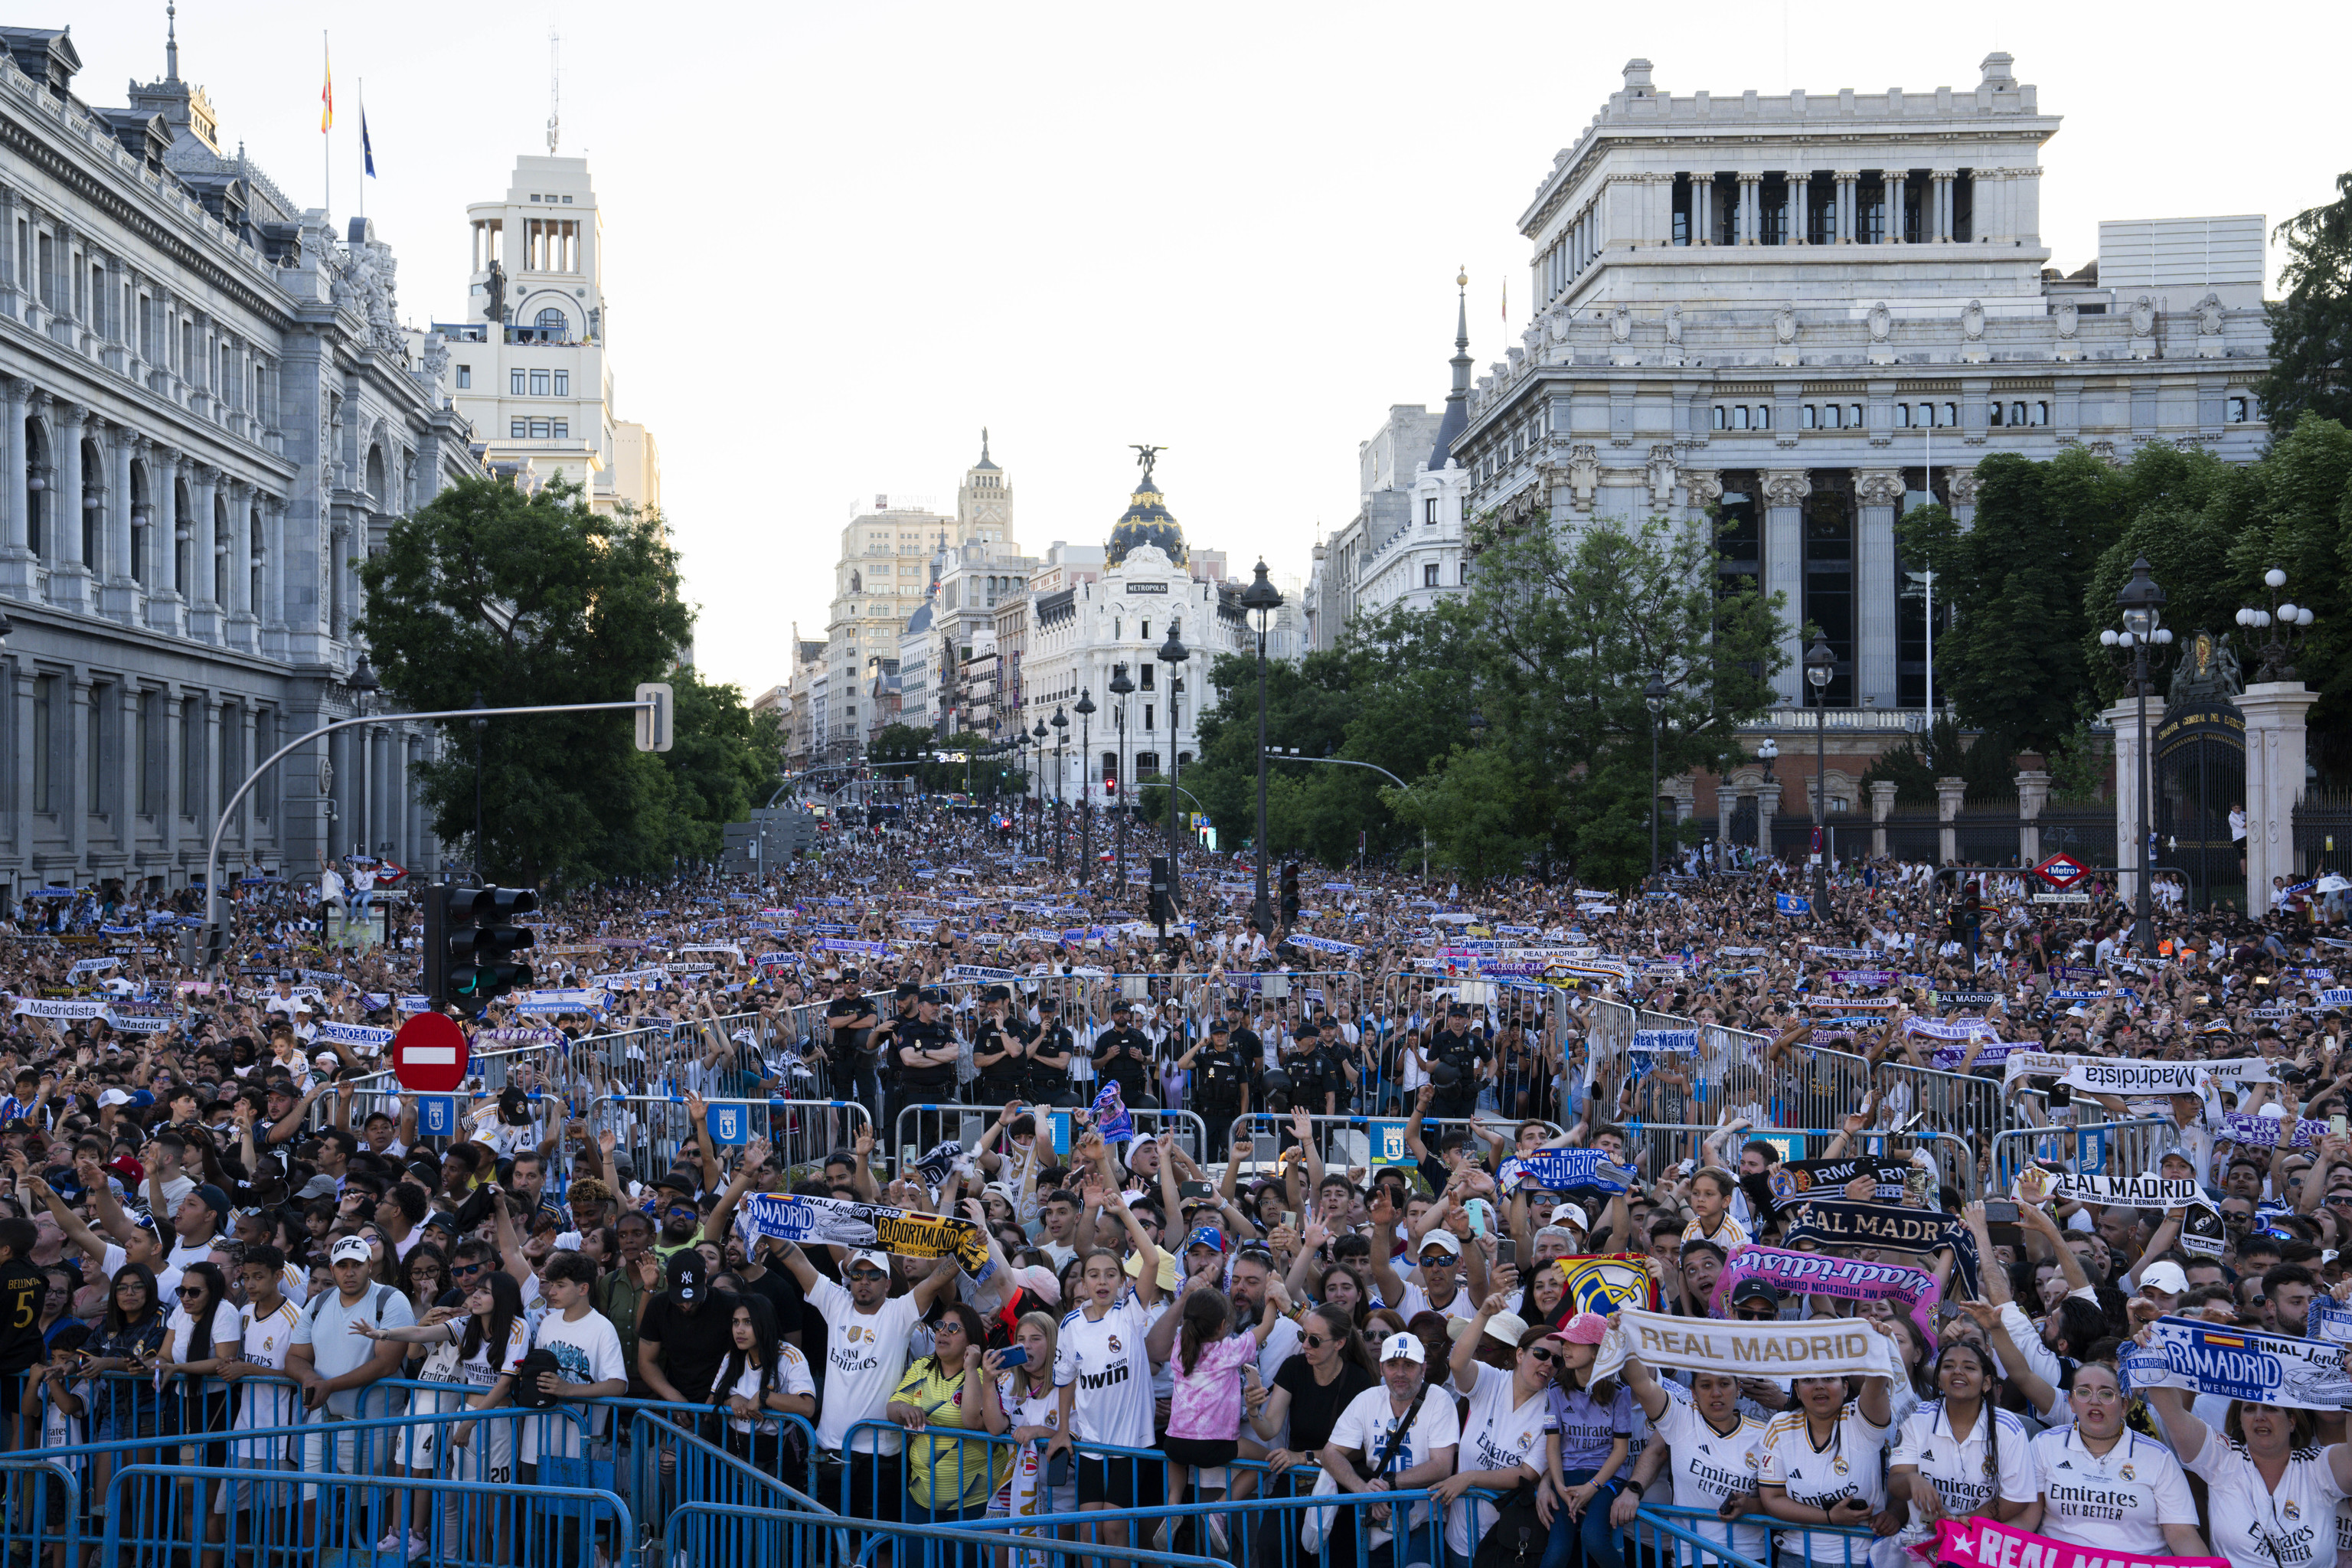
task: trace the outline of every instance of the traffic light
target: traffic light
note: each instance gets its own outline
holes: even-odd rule
[[[1286,864],[1281,873],[1280,891],[1283,923],[1286,926],[1296,923],[1300,907],[1300,889],[1299,868],[1297,863]]]
[[[1161,927],[1163,936],[1166,926],[1174,920],[1174,910],[1170,895],[1170,862],[1164,855],[1150,858],[1149,878],[1149,920]]]
[[[1118,793],[1118,780],[1117,775],[1115,773],[1106,775],[1104,785],[1105,795],[1108,798],[1115,798]]]
[[[534,973],[528,964],[510,961],[512,955],[535,945],[534,932],[512,923],[514,918],[537,910],[537,895],[530,889],[438,886],[426,889],[424,923],[425,994],[436,1008],[454,1005],[478,1012],[509,991],[531,984]]]

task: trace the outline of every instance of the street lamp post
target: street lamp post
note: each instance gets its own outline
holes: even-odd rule
[[[1167,667],[1170,691],[1167,776],[1169,783],[1169,815],[1167,823],[1170,902],[1181,903],[1179,874],[1181,857],[1179,844],[1176,752],[1177,730],[1173,696],[1180,668],[1191,658],[1191,651],[1181,642],[1180,617],[1171,616],[1167,639],[1156,651],[1155,658]]]
[[[1255,617],[1258,685],[1255,872],[1254,914],[1261,936],[1270,937],[1274,930],[1268,884],[1268,837],[1266,733],[1267,724],[1266,685],[1266,637],[1268,618],[1284,603],[1283,595],[1269,583],[1266,564],[1260,559],[1255,565],[1254,582],[1240,595],[1240,607]]]
[[[1066,752],[1067,719],[1058,704],[1050,721],[1054,734],[1054,753],[1055,760],[1054,860],[1055,869],[1057,874],[1065,869],[1065,842],[1066,823],[1065,808]]]
[[[1826,917],[1828,888],[1826,830],[1827,802],[1826,798],[1825,741],[1827,688],[1834,675],[1836,659],[1823,635],[1817,632],[1814,643],[1802,658],[1806,679],[1812,690],[1817,712],[1817,778],[1813,806],[1815,835],[1815,893],[1821,906],[1820,913]]]
[[[1125,720],[1127,697],[1137,689],[1124,662],[1115,664],[1108,689],[1114,698],[1113,712],[1118,744],[1118,795],[1111,804],[1117,815],[1116,883],[1118,895],[1123,899],[1126,892],[1126,842],[1131,784],[1129,773]]]
[[[1091,802],[1090,718],[1097,709],[1087,690],[1082,689],[1081,695],[1074,708],[1081,721],[1081,796],[1079,818],[1079,879],[1082,886],[1091,886],[1090,805]]]
[[[1041,856],[1043,842],[1044,782],[1043,763],[1044,746],[1049,733],[1042,717],[1032,731],[1034,763],[1031,774],[1033,830],[1031,837],[1030,853],[1033,857]]]
[[[2143,956],[2154,957],[2150,861],[2152,858],[2151,759],[2148,751],[2146,703],[2149,682],[2148,648],[2152,643],[2160,646],[2171,642],[2171,631],[2159,627],[2160,613],[2168,596],[2153,580],[2151,564],[2142,554],[2134,561],[2131,577],[2116,596],[2125,629],[2103,628],[2099,640],[2105,646],[2130,650],[2134,660],[2133,687],[2137,702],[2138,777],[2135,788],[2139,859],[2135,913]]]
[[[1659,872],[1659,724],[1667,692],[1662,671],[1654,674],[1643,691],[1644,701],[1652,719],[1652,773],[1650,798],[1650,875],[1654,882]]]
[[[476,755],[475,781],[476,808],[476,832],[474,847],[474,882],[477,887],[486,886],[485,874],[486,853],[484,840],[483,766],[483,746],[488,720],[476,719],[470,721],[474,733]],[[488,706],[480,689],[477,688],[471,708],[483,710]]]

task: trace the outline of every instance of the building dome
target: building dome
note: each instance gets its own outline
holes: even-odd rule
[[[1143,545],[1154,546],[1166,554],[1171,563],[1180,568],[1188,564],[1187,548],[1181,525],[1165,506],[1163,498],[1148,468],[1131,497],[1129,507],[1115,525],[1107,542],[1106,567],[1120,566],[1131,550]]]
[[[904,635],[914,635],[929,632],[932,627],[934,621],[933,607],[928,600],[909,616],[904,630]]]

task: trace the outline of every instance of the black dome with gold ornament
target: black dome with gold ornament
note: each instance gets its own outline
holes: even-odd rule
[[[1111,531],[1107,545],[1106,566],[1118,566],[1134,548],[1145,545],[1156,547],[1166,554],[1172,564],[1181,567],[1188,563],[1187,547],[1181,527],[1167,508],[1153,476],[1150,456],[1156,454],[1156,447],[1143,460],[1143,474],[1130,498],[1130,505]]]

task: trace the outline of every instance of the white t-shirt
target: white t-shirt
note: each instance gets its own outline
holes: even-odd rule
[[[2210,1545],[2235,1568],[2302,1568],[2333,1561],[2337,1510],[2347,1493],[2336,1483],[2326,1449],[2316,1444],[2294,1450],[2275,1489],[2263,1479],[2243,1447],[2226,1438],[2218,1428],[2210,1428],[2204,1445],[2185,1468],[2207,1482]]]
[[[1097,1321],[1088,1321],[1083,1309],[1067,1315],[1060,1324],[1055,1367],[1055,1383],[1075,1384],[1071,1426],[1073,1438],[1120,1447],[1150,1448],[1155,1445],[1151,1363],[1144,1342],[1152,1319],[1130,1288]]]
[[[1439,1450],[1459,1445],[1461,1430],[1453,1398],[1442,1388],[1431,1388],[1411,1429],[1390,1443],[1388,1436],[1402,1423],[1402,1414],[1394,1408],[1385,1382],[1358,1394],[1343,1410],[1334,1426],[1329,1443],[1349,1453],[1360,1476],[1369,1473],[1383,1444],[1389,1443],[1389,1457],[1382,1473],[1391,1477],[1418,1467]],[[1406,1529],[1423,1528],[1428,1518],[1428,1505],[1414,1504]],[[1317,1486],[1318,1494],[1337,1486],[1328,1477]]]
[[[215,1304],[212,1313],[209,1345],[203,1359],[225,1355],[236,1344],[243,1327],[242,1315],[235,1304],[224,1299]],[[197,1359],[189,1353],[195,1326],[183,1305],[171,1308],[166,1326],[173,1360],[182,1362]]]
[[[1858,1401],[1849,1401],[1840,1413],[1826,1447],[1814,1447],[1802,1409],[1790,1409],[1777,1417],[1767,1426],[1759,1472],[1759,1483],[1782,1486],[1790,1500],[1824,1509],[1847,1497],[1860,1498],[1874,1514],[1884,1509],[1885,1499],[1881,1456],[1893,1432],[1872,1422],[1860,1412]],[[1849,1558],[1849,1538],[1835,1534],[1815,1536],[1807,1531],[1780,1531],[1778,1550],[1790,1556],[1843,1567]]]
[[[1436,1311],[1447,1317],[1466,1320],[1475,1319],[1476,1309],[1466,1288],[1457,1287],[1451,1300],[1443,1308],[1433,1306],[1418,1279],[1404,1280],[1402,1298],[1398,1309],[1407,1322],[1423,1311]]]
[[[825,1319],[826,1385],[816,1429],[819,1447],[838,1452],[850,1427],[860,1422],[883,1420],[890,1398],[904,1376],[919,1313],[912,1295],[887,1298],[872,1315],[859,1312],[847,1288],[821,1275],[805,1298]],[[876,1429],[860,1436],[864,1450],[893,1455],[901,1451],[901,1439],[896,1430]]]
[[[282,1298],[275,1310],[257,1316],[249,1307],[242,1316],[242,1359],[257,1367],[283,1371],[299,1313],[295,1302]],[[231,1428],[247,1430],[297,1425],[301,1418],[300,1391],[292,1384],[258,1378],[238,1380],[238,1405]],[[276,1462],[285,1456],[284,1439],[254,1439],[232,1445],[233,1459]]]
[[[558,1381],[577,1384],[591,1384],[626,1378],[626,1363],[616,1330],[603,1313],[591,1310],[575,1321],[556,1313],[541,1319],[534,1333],[534,1347],[550,1349],[556,1357]],[[522,1453],[534,1464],[541,1455],[579,1458],[579,1436],[572,1420],[533,1415],[525,1422]],[[600,1406],[588,1405],[588,1435],[593,1437],[601,1434],[604,1412]]]
[[[780,1415],[762,1407],[761,1369],[748,1363],[726,1394],[742,1396],[765,1412],[758,1417],[729,1415],[729,1426],[737,1433],[749,1435],[756,1423],[762,1432],[774,1434],[782,1432]],[[814,1395],[817,1391],[806,1360],[795,1347],[781,1342],[775,1348],[776,1361],[773,1392],[788,1395]]]
[[[1678,1384],[1662,1384],[1667,1395],[1667,1405],[1655,1420],[1656,1432],[1669,1446],[1668,1467],[1675,1506],[1712,1512],[1729,1498],[1757,1491],[1766,1424],[1735,1409],[1736,1426],[1728,1435],[1717,1432]],[[1766,1531],[1763,1526],[1702,1519],[1690,1521],[1689,1529],[1751,1561],[1765,1561]]]
[[[1548,1394],[1544,1390],[1515,1405],[1515,1374],[1475,1362],[1476,1381],[1467,1401],[1467,1416],[1461,1422],[1456,1470],[1506,1470],[1523,1464],[1539,1472],[1545,1468],[1544,1427],[1549,1407]],[[1471,1509],[1477,1510],[1476,1531],[1481,1539],[1498,1518],[1495,1507],[1465,1497],[1449,1510],[1447,1531],[1449,1551],[1466,1557],[1471,1551]]]
[[[2199,1520],[2185,1474],[2171,1452],[2161,1444],[2126,1429],[2105,1456],[2092,1455],[2074,1426],[2040,1433],[2032,1443],[2038,1488],[2045,1503],[2041,1532],[2059,1541],[2119,1553],[2158,1555],[2167,1550],[2160,1524],[2197,1525]]]
[[[2021,1421],[2011,1414],[1983,1406],[1965,1436],[1955,1436],[1942,1399],[1924,1404],[1900,1423],[1889,1466],[1912,1465],[1935,1486],[1945,1512],[1957,1520],[1985,1511],[1997,1495],[2001,1501],[2021,1504],[2032,1502],[2037,1491],[2029,1435]],[[1935,1533],[1914,1509],[1896,1542],[1906,1547]]]
[[[160,1305],[167,1305],[175,1300],[175,1293],[184,1270],[167,1259],[155,1275],[155,1285]],[[110,1282],[127,1263],[127,1253],[119,1244],[108,1242],[100,1259],[101,1269]]]

